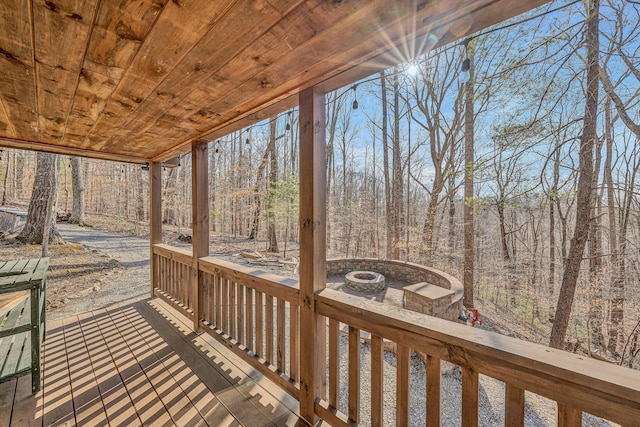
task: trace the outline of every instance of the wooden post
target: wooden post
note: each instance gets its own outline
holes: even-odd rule
[[[300,413],[303,419],[314,426],[316,420],[314,406],[316,398],[325,398],[326,378],[326,318],[315,314],[315,292],[324,288],[326,283],[326,167],[325,115],[324,94],[318,92],[316,88],[312,87],[304,90],[299,96],[300,144],[300,266],[299,274],[300,296]]]
[[[155,297],[154,292],[156,277],[155,276],[157,267],[154,261],[154,253],[153,246],[162,242],[162,196],[161,173],[162,173],[161,164],[153,162],[149,166],[150,177],[149,181],[150,189],[150,205],[149,209],[150,225],[150,268],[151,298]]]
[[[193,262],[192,269],[192,287],[194,322],[194,331],[199,330],[201,293],[203,289],[203,275],[199,274],[198,261],[199,258],[208,256],[209,252],[209,214],[208,201],[208,143],[194,142],[192,144],[192,247],[193,245],[192,258]]]

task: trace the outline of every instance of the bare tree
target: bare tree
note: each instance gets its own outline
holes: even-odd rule
[[[36,172],[27,218],[24,228],[18,235],[16,239],[24,243],[33,244],[41,244],[45,235],[45,225],[47,221],[48,212],[55,210],[54,202],[57,198],[58,180],[58,155],[47,153],[38,153]],[[59,234],[55,228],[55,216],[54,220],[50,220],[47,232],[49,236],[48,241],[56,243],[62,240]]]
[[[70,158],[72,181],[73,204],[71,216],[69,222],[83,225],[85,221],[84,217],[85,213],[84,191],[83,168],[83,163],[81,159],[75,156]],[[128,182],[123,185],[128,186]]]
[[[584,41],[586,52],[586,95],[582,134],[580,139],[579,168],[576,209],[576,222],[567,260],[563,274],[563,278],[556,308],[556,313],[550,339],[550,347],[562,348],[571,312],[584,249],[587,243],[592,203],[592,189],[594,169],[594,162],[593,155],[596,138],[599,85],[598,79],[599,69],[599,0],[590,0],[587,5],[587,15],[585,28]]]

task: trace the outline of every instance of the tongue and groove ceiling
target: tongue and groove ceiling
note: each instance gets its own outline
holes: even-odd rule
[[[449,1],[347,0],[1,0],[0,5],[0,145],[131,162],[161,161],[188,149],[192,140],[204,141],[297,104],[296,93],[305,88],[322,82],[325,89],[332,89],[466,35],[545,3],[539,0],[453,0]]]

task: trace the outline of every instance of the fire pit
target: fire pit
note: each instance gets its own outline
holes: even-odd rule
[[[382,291],[385,287],[385,277],[381,274],[369,271],[353,271],[345,274],[345,285],[351,289],[360,292],[377,292]]]

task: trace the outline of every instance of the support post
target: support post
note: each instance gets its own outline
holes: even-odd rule
[[[196,142],[192,142],[192,148],[192,258],[193,262],[192,269],[192,286],[194,321],[194,331],[198,331],[201,314],[200,306],[201,304],[201,295],[203,288],[203,276],[199,272],[198,259],[209,255],[209,234],[208,181],[208,143]]]
[[[313,426],[316,420],[314,405],[317,398],[325,398],[326,380],[326,318],[315,314],[315,293],[326,286],[326,155],[324,94],[319,92],[314,86],[301,92],[299,97],[300,121],[300,212],[299,220],[300,232],[300,268],[299,273],[300,297],[300,413],[303,419]]]
[[[162,242],[162,195],[161,174],[162,172],[161,163],[152,162],[149,166],[149,172],[150,198],[149,202],[150,240],[150,272],[151,298],[155,297],[154,293],[156,276],[160,272],[156,272],[157,267],[154,260],[154,251],[153,246]]]

